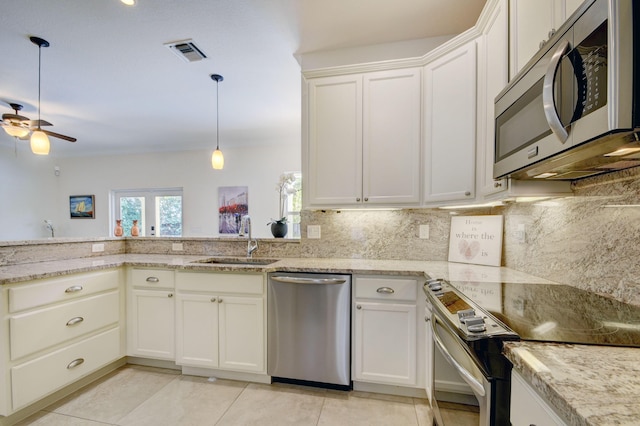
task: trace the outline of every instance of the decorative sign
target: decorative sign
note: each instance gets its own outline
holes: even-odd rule
[[[449,250],[449,261],[474,264],[494,266],[501,266],[502,243],[503,233],[503,216],[499,215],[485,216],[457,216],[451,218],[451,226]]]

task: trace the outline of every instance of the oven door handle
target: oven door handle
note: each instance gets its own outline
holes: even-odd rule
[[[554,86],[555,76],[563,55],[569,51],[570,45],[568,40],[562,40],[559,46],[552,56],[544,78],[542,95],[543,101],[543,107],[546,119],[551,130],[562,143],[566,142],[568,138],[568,133],[562,124],[557,112],[554,97]]]
[[[438,335],[436,328],[436,321],[431,321],[434,341],[436,345],[446,360],[456,369],[463,379],[477,395],[484,397],[486,393],[484,386],[451,355]]]

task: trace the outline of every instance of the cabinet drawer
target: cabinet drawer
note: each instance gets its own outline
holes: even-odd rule
[[[99,329],[108,325],[117,323],[119,319],[119,291],[112,292],[78,300],[9,317],[11,359],[13,360]]]
[[[366,298],[386,300],[392,300],[396,301],[401,300],[411,301],[415,302],[417,299],[417,279],[396,279],[381,277],[355,277],[355,298]]]
[[[62,301],[82,297],[104,291],[118,288],[119,282],[119,270],[109,270],[96,272],[71,275],[63,277],[39,280],[35,283],[31,284],[21,284],[10,288],[8,292],[9,304],[9,312],[15,312]]]
[[[118,327],[28,362],[11,368],[12,394],[12,406],[14,410],[21,408],[52,392],[61,388],[113,361],[120,357],[120,330]]]
[[[175,285],[174,272],[173,270],[145,269],[131,269],[131,284],[136,287],[155,288],[173,289]]]
[[[211,292],[219,292],[239,294],[263,294],[265,278],[265,274],[237,273],[204,273],[178,272],[176,280],[176,289],[186,291]]]

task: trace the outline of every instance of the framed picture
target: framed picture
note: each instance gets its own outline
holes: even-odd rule
[[[219,231],[220,234],[238,234],[240,229],[241,218],[248,213],[248,187],[244,186],[235,186],[233,187],[219,187],[218,192]]]
[[[70,217],[73,219],[95,219],[95,195],[72,195],[69,202],[70,208]]]

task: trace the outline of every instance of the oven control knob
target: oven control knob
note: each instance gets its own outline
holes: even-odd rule
[[[429,283],[429,288],[433,291],[438,291],[442,290],[442,286],[439,282]]]
[[[464,318],[464,324],[466,324],[468,328],[472,327],[473,326],[481,324],[484,325],[484,318],[479,316],[472,316]]]
[[[484,323],[479,324],[469,325],[468,324],[467,330],[470,332],[477,333],[486,331],[486,327]]]
[[[473,309],[468,309],[464,310],[461,310],[457,312],[458,318],[461,323],[465,323],[466,319],[470,317],[474,317],[475,315],[475,310]]]

